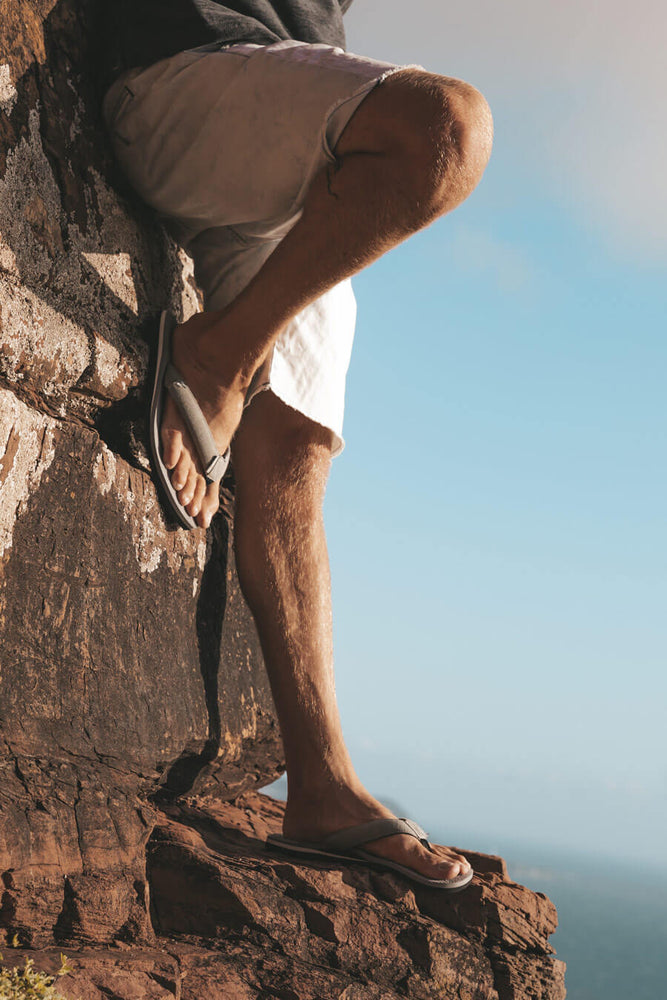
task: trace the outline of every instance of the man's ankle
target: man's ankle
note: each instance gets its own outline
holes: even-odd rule
[[[215,373],[222,387],[232,391],[247,391],[256,373],[263,363],[264,357],[259,358],[245,350],[240,338],[231,344],[229,338],[218,335],[214,327],[203,332],[196,348],[200,360],[210,371]]]
[[[334,797],[345,795],[354,795],[363,791],[363,787],[353,768],[351,765],[327,766],[307,769],[299,768],[296,774],[293,770],[288,769],[288,795],[290,800],[308,804],[316,807],[319,802],[324,802]]]

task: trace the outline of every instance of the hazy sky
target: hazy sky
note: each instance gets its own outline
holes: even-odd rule
[[[518,169],[539,170],[543,188],[567,202],[571,210],[596,223],[603,238],[631,256],[667,263],[667,187],[664,182],[664,165],[667,159],[667,134],[664,96],[667,91],[667,60],[665,56],[667,13],[660,0],[640,0],[631,4],[614,0],[562,0],[558,2],[471,0],[458,4],[413,0],[408,6],[399,0],[356,0],[348,17],[348,47],[399,62],[418,63],[433,71],[467,79],[486,93],[499,117],[501,144],[511,143]]]
[[[527,2],[445,4],[429,0],[356,0],[347,21],[349,49],[467,79],[486,93],[496,121],[495,150],[484,180],[466,204],[358,276],[359,323],[347,394],[346,451],[334,464],[327,509],[334,588],[338,689],[345,730],[360,773],[376,794],[391,797],[424,825],[490,852],[512,840],[625,857],[629,849],[643,860],[666,865],[667,779],[664,727],[667,689],[665,392],[667,311],[666,66],[667,9],[655,3]]]

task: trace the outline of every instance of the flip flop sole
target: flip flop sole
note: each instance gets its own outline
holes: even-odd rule
[[[197,527],[196,523],[181,504],[171,482],[170,473],[164,463],[161,453],[162,446],[160,433],[164,404],[164,378],[166,369],[170,361],[170,346],[174,323],[169,313],[165,311],[161,314],[154,360],[154,376],[149,415],[149,441],[153,467],[164,498],[170,511],[182,526],[190,530]]]
[[[195,396],[170,359],[173,330],[177,325],[175,318],[166,310],[161,315],[156,348],[154,354],[154,378],[149,415],[150,447],[153,463],[159,484],[169,507],[182,526],[189,529],[197,528],[197,524],[180,502],[177,492],[172,485],[170,473],[162,459],[161,430],[165,391],[172,397],[193,443],[207,483],[219,483],[229,464],[231,452],[230,446],[221,456],[206,419]]]
[[[474,877],[474,871],[450,880],[434,880],[421,875],[413,870],[390,860],[358,849],[355,854],[329,851],[324,850],[311,843],[292,841],[277,834],[267,836],[267,845],[296,854],[328,858],[346,862],[351,861],[375,866],[385,870],[389,869],[402,875],[408,879],[432,888],[453,893],[457,892],[467,887]]]
[[[409,879],[430,887],[451,892],[459,891],[469,885],[475,875],[472,870],[468,873],[449,880],[438,880],[430,879],[411,869],[388,859],[382,859],[367,852],[359,850],[358,857],[370,864],[379,864],[384,868],[393,870]]]

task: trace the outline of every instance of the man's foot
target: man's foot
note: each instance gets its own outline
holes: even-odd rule
[[[283,825],[283,835],[289,839],[318,842],[328,835],[364,822],[375,819],[392,817],[393,813],[370,795],[362,787],[356,791],[348,788],[316,796],[288,798]],[[399,863],[428,878],[440,880],[451,879],[469,872],[471,867],[466,858],[447,847],[432,844],[432,850],[427,849],[416,838],[402,834],[398,834],[365,843],[363,850]]]
[[[241,420],[247,384],[231,373],[221,371],[220,347],[224,340],[224,322],[218,314],[199,313],[174,330],[172,341],[172,361],[195,396],[208,422],[220,454],[224,454]],[[219,505],[219,483],[206,484],[196,450],[174,401],[166,393],[161,432],[164,464],[171,472],[171,480],[180,502],[201,528],[207,528]],[[215,340],[211,335],[215,329]]]

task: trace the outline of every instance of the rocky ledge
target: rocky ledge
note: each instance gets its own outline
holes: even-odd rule
[[[19,965],[32,956],[36,967],[56,973],[63,950],[74,970],[58,984],[64,996],[73,1000],[393,1000],[400,997],[416,1000],[562,1000],[564,964],[554,959],[547,939],[557,925],[555,906],[542,894],[536,894],[511,881],[501,858],[464,851],[478,873],[470,888],[451,896],[361,864],[304,862],[265,847],[266,834],[280,831],[283,804],[258,793],[246,793],[230,803],[195,796],[155,811],[146,844],[146,879],[141,892],[146,918],[105,946],[91,944],[108,934],[110,915],[118,901],[98,882],[96,918],[89,907],[87,927],[62,921],[56,931],[58,947],[5,951],[5,963]]]

